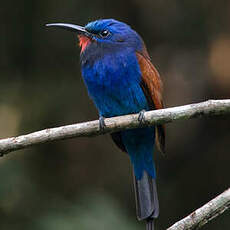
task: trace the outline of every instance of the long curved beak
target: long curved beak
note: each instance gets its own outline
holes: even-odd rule
[[[47,27],[55,27],[64,29],[68,31],[75,32],[79,34],[83,34],[87,36],[90,36],[90,34],[84,27],[72,24],[66,23],[49,23],[51,24],[46,24]]]

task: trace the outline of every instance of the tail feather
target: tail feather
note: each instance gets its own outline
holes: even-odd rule
[[[150,176],[145,170],[141,179],[136,179],[135,174],[134,177],[134,186],[136,202],[136,211],[138,220],[145,220],[147,221],[146,226],[146,230],[153,230],[154,228],[154,224],[153,219],[158,217],[159,213],[159,204],[158,200],[156,184],[155,179]]]
[[[151,219],[147,219],[146,222],[146,230],[154,230],[154,221],[151,217]]]

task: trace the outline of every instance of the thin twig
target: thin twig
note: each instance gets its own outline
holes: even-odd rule
[[[177,222],[167,229],[168,230],[186,230],[199,229],[213,219],[220,215],[228,209],[230,208],[230,188],[224,192],[213,199],[200,208],[191,213],[190,215]]]
[[[99,128],[99,120],[53,128],[47,129],[35,132],[25,135],[3,139],[0,140],[0,154],[3,155],[10,152],[21,149],[29,147],[34,145],[52,141],[77,137],[90,136],[100,135],[101,134],[114,132],[122,130],[135,128],[167,123],[178,120],[186,120],[199,117],[219,115],[230,114],[230,98],[225,100],[209,100],[205,102],[175,107],[159,110],[149,111],[144,114],[144,121],[140,123],[138,120],[138,114],[134,114],[110,118],[105,119],[105,123],[106,127],[102,132]]]

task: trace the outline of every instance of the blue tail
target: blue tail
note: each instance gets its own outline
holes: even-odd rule
[[[155,138],[155,128],[153,127],[147,127],[149,128],[144,128],[131,130],[123,131],[121,134],[123,143],[129,155],[134,169],[134,173],[138,181],[142,178],[144,171],[145,171],[153,178],[157,177],[156,176],[155,168],[153,160],[153,154]]]
[[[136,203],[136,208],[137,216],[138,220],[146,220],[146,230],[154,230],[154,218],[157,218],[159,214],[159,205],[155,181],[156,175],[153,158],[153,154],[155,138],[155,130],[152,126],[148,128],[144,128],[132,130],[123,131],[121,134],[123,143],[130,157],[133,166],[134,172],[134,184]]]

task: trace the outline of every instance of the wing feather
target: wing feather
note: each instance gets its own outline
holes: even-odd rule
[[[149,105],[151,109],[160,109],[164,108],[162,96],[162,82],[159,74],[155,67],[153,65],[146,50],[145,49],[143,53],[137,53],[137,57],[138,61],[141,71],[142,75],[142,79],[141,86],[144,93],[147,99]],[[163,153],[165,152],[165,130],[164,125],[157,125],[156,128],[156,143],[159,150]]]

